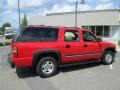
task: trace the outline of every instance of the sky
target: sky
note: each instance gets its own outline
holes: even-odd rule
[[[75,10],[75,3],[77,0],[20,0],[21,19],[22,19],[24,14],[26,14],[26,15],[29,21],[32,17],[42,16],[40,15],[46,15],[48,13],[55,13],[66,12],[70,12]],[[18,28],[19,24],[18,26],[18,11],[17,4],[18,6],[17,1],[19,0],[0,0],[0,27],[3,23],[7,22],[11,23],[13,27]],[[120,6],[120,0],[85,0],[85,4],[83,5],[79,3],[78,8],[78,11],[82,11],[95,10],[112,9],[118,9]],[[79,2],[82,0],[78,0],[78,2]]]

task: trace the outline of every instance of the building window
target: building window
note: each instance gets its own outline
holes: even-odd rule
[[[110,36],[109,32],[110,34],[110,27],[108,26],[84,26],[81,28],[87,29],[85,28],[83,27],[88,27],[86,28],[90,30],[97,36],[105,37],[109,37]]]
[[[103,36],[103,26],[96,26],[96,36]]]
[[[93,33],[96,34],[95,26],[91,26],[91,28],[90,28]]]
[[[95,35],[96,33],[96,27],[94,26],[89,26],[89,30],[91,30]]]
[[[108,26],[104,26],[104,37],[109,37],[110,27]]]
[[[89,29],[89,26],[82,26],[83,29]]]

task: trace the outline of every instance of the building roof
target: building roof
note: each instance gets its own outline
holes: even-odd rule
[[[106,9],[102,10],[95,10],[83,11],[78,11],[78,13],[90,13],[103,12],[115,12],[113,11],[118,12],[120,12],[120,9]],[[49,13],[45,15],[47,16],[60,15],[69,14],[74,14],[76,12],[62,12],[58,13]]]
[[[79,27],[84,26],[91,26],[106,25],[120,25],[120,9],[106,9],[104,10],[99,10],[83,11],[78,11],[77,22]],[[41,16],[31,19],[31,21],[29,23],[29,25],[41,25],[56,26],[61,26],[74,27],[75,25],[75,12],[63,12],[61,13],[52,13],[45,15],[47,16],[43,16],[39,17]]]

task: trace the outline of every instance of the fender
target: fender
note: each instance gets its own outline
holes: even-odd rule
[[[61,53],[59,50],[49,49],[51,50],[42,50],[35,52],[34,56],[33,57],[32,66],[35,67],[39,57],[41,54],[46,54],[53,53],[57,55],[58,63],[59,65],[61,62],[61,58],[62,60]]]
[[[110,49],[114,51],[115,53],[116,51],[117,50],[113,47],[105,47],[103,51],[103,55],[106,51],[106,50]]]

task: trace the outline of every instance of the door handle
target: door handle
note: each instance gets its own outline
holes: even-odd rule
[[[86,44],[84,44],[84,47],[88,47],[88,45]]]
[[[69,48],[70,48],[70,45],[67,45],[64,47]]]

